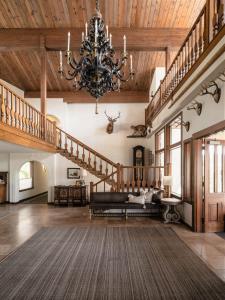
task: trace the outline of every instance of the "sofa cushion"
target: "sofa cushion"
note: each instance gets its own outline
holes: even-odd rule
[[[114,209],[139,209],[143,208],[143,205],[135,203],[131,203],[125,202],[127,203],[90,203],[89,207],[91,208],[89,209],[101,209],[105,210]]]
[[[141,191],[141,195],[144,195],[145,199],[145,203],[150,203],[152,202],[152,198],[154,193],[154,189],[151,188],[148,192],[148,190],[145,190]]]
[[[129,205],[131,203],[135,203],[139,204],[143,206],[145,203],[145,195],[135,196],[131,194],[129,194],[128,197],[128,201]]]
[[[91,203],[123,203],[127,201],[128,199],[128,194],[130,193],[124,192],[119,192],[121,193],[115,192],[107,192],[109,193],[101,192],[91,193]],[[131,193],[136,196],[140,194],[137,193]]]

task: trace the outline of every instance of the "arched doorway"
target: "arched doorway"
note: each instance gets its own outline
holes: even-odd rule
[[[46,166],[42,163],[38,161],[28,161],[23,163],[19,170],[18,175],[18,192],[19,202],[23,202],[23,204],[48,204],[48,174]]]

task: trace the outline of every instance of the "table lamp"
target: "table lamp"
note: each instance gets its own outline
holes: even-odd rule
[[[171,192],[172,180],[172,176],[164,176],[163,179],[163,185],[167,195],[168,195],[168,198],[172,197],[171,196]]]

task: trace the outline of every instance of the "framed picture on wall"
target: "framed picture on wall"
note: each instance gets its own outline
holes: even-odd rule
[[[67,168],[67,178],[70,179],[80,179],[80,168]]]

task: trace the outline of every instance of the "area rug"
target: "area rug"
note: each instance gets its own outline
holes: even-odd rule
[[[46,228],[42,229],[16,251],[0,263],[0,299],[8,300],[41,299],[70,299],[76,300],[91,299],[95,300],[106,299],[128,300],[155,299],[202,299],[206,300],[225,299],[225,285],[185,244],[172,229],[161,226],[151,227],[104,227],[99,226],[85,227],[80,226],[75,228]]]
[[[48,200],[48,194],[46,193],[47,194],[39,195],[39,196],[28,199],[20,203],[23,204],[47,204]]]
[[[225,239],[225,232],[221,232],[217,233],[217,235],[224,239]]]

